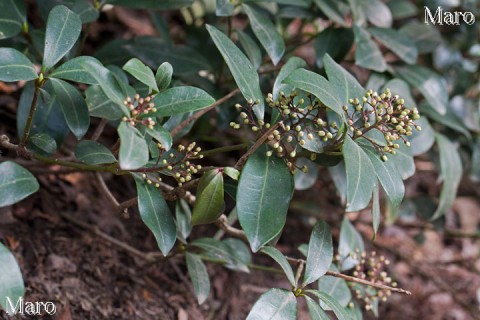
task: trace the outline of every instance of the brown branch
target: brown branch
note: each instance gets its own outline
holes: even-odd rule
[[[222,214],[217,220],[215,223],[217,227],[221,229],[226,233],[232,236],[243,239],[243,240],[248,241],[248,240],[244,231],[233,227],[228,224],[228,220],[225,214]]]
[[[96,141],[97,141],[103,132],[105,127],[108,122],[106,119],[102,119],[98,125],[96,129],[91,138],[91,140]]]
[[[389,290],[393,292],[402,293],[402,294],[411,295],[411,292],[404,289],[392,287],[382,284],[362,279],[350,276],[340,273],[331,271],[327,271],[326,274],[327,275],[343,279],[350,282],[353,282],[365,285],[384,290]]]
[[[97,182],[99,191],[105,195],[108,200],[114,208],[118,208],[120,205],[117,199],[115,198],[106,184],[105,181],[102,176],[99,172],[95,172],[94,174]]]

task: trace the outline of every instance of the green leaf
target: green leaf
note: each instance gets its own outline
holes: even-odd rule
[[[465,122],[461,119],[452,111],[450,106],[447,106],[446,112],[442,115],[429,104],[427,103],[422,103],[419,107],[421,114],[427,116],[433,120],[450,128],[456,131],[461,133],[470,139],[471,135],[465,124]],[[423,126],[422,129],[423,132]]]
[[[304,173],[300,170],[297,170],[294,175],[295,190],[306,190],[310,188],[314,185],[317,180],[318,175],[319,171],[319,165],[307,159],[302,157],[297,159],[296,165],[301,168],[306,165],[308,171]]]
[[[412,136],[408,138],[411,144],[411,149],[413,156],[417,156],[422,154],[428,151],[433,145],[435,141],[435,133],[427,118],[424,116],[414,122],[422,128],[421,132],[414,130]]]
[[[417,61],[418,51],[414,42],[406,35],[399,32],[393,29],[385,28],[372,27],[367,30],[372,34],[372,35],[395,54],[408,64],[413,64]]]
[[[232,16],[235,8],[230,0],[216,0],[216,15],[219,16]]]
[[[188,204],[184,199],[179,199],[176,203],[175,211],[176,221],[177,232],[177,236],[182,242],[186,243],[186,240],[189,236],[192,228],[191,225],[191,217],[192,213]]]
[[[168,10],[177,9],[188,6],[192,4],[193,0],[160,0],[162,1],[154,0],[134,0],[136,1],[128,0],[109,0],[105,2],[115,5],[128,7],[133,8],[151,9]]]
[[[252,99],[254,101],[259,101],[259,104],[254,106],[254,111],[258,119],[264,119],[264,100],[263,95],[260,89],[259,81],[259,77],[255,69],[247,58],[235,45],[227,36],[214,27],[207,24],[206,27],[216,46],[220,52],[229,68],[235,81],[246,100]]]
[[[283,82],[291,85],[299,89],[303,90],[316,96],[319,100],[333,111],[343,117],[344,116],[344,112],[342,108],[343,103],[337,94],[335,87],[323,77],[311,71],[301,68],[303,69],[298,69],[292,72]]]
[[[322,11],[328,18],[337,23],[341,25],[345,25],[345,21],[342,13],[338,7],[337,2],[334,0],[314,0],[314,2]]]
[[[367,0],[365,5],[363,7],[368,21],[373,25],[380,27],[391,27],[393,21],[392,14],[389,8],[385,3],[380,0]]]
[[[231,269],[245,272],[249,272],[248,266],[244,263],[228,245],[221,241],[211,238],[202,238],[194,240],[189,244],[196,247],[197,247],[205,251],[206,254],[216,259],[219,259],[225,261],[225,266]]]
[[[18,34],[22,29],[23,24],[26,22],[26,14],[24,0],[7,0],[0,2],[0,39],[10,38]]]
[[[374,233],[373,239],[374,238],[375,239],[380,223],[381,217],[380,205],[379,194],[379,189],[378,187],[374,189],[372,203],[372,222]],[[395,210],[395,209],[396,208],[392,209]]]
[[[292,287],[296,287],[296,283],[295,278],[292,267],[291,266],[286,258],[279,250],[274,247],[270,246],[265,246],[259,251],[266,254],[276,261],[280,266],[284,272],[288,280],[292,286]]]
[[[396,155],[389,157],[389,161],[393,161],[395,165],[403,180],[404,180],[412,176],[415,172],[415,165],[413,157],[411,148],[407,147],[404,143],[400,143],[398,149],[396,149]]]
[[[240,175],[240,172],[236,169],[232,167],[224,167],[223,172],[228,176],[234,180],[237,180],[237,182]]]
[[[44,133],[37,133],[32,135],[29,139],[30,144],[31,143],[28,148],[32,148],[35,152],[40,153],[45,156],[52,154],[56,151],[57,147],[56,141],[50,136],[48,134]]]
[[[62,64],[49,74],[49,77],[53,78],[57,78],[71,81],[76,82],[94,85],[98,84],[94,77],[83,68],[83,64],[90,60],[93,63],[100,63],[95,58],[88,56],[80,56],[67,61]]]
[[[315,301],[310,297],[306,295],[304,295],[305,300],[306,300],[310,316],[312,320],[330,320],[330,319],[327,314],[323,311],[317,302]]]
[[[30,60],[23,54],[15,49],[11,48],[0,48],[0,81],[13,82],[23,80],[32,80],[38,77],[34,66]]]
[[[139,60],[140,59],[135,58],[131,58],[123,67],[123,71],[124,70],[130,74],[136,79],[149,87],[150,90],[159,91],[153,71]]]
[[[125,115],[121,108],[119,108],[117,104],[113,102],[107,97],[99,85],[95,85],[89,87],[85,92],[86,97],[86,101],[89,111],[90,116],[95,117],[103,118],[109,120],[118,120]]]
[[[176,237],[176,226],[168,205],[164,199],[161,191],[151,184],[146,183],[140,176],[134,176],[136,184],[138,196],[138,207],[142,221],[151,230],[155,237],[157,244],[164,256],[167,256],[175,243]]]
[[[120,143],[119,158],[120,168],[127,170],[137,169],[145,165],[148,161],[149,154],[148,151],[148,146],[145,140],[141,134],[136,128],[125,122],[122,122],[118,128],[118,132],[120,139]]]
[[[208,297],[210,290],[210,282],[206,266],[198,255],[192,254],[186,251],[185,255],[186,259],[186,263],[188,272],[193,284],[195,294],[197,298],[199,305],[205,302]]]
[[[158,110],[152,115],[159,116],[169,116],[177,114],[180,114],[192,111],[197,111],[205,108],[213,104],[216,101],[210,95],[201,89],[189,86],[182,86],[168,89],[158,94],[152,101]]]
[[[14,308],[17,306],[17,301],[24,296],[25,292],[24,284],[22,274],[19,266],[12,253],[0,242],[0,270],[3,270],[0,274],[0,306],[5,310],[8,315],[13,317],[19,310]]]
[[[222,172],[217,169],[213,169],[204,173],[200,180],[197,191],[197,197],[192,216],[192,225],[202,224],[206,224],[215,222],[219,216],[223,213],[225,205],[224,202],[223,177]]]
[[[383,89],[389,88],[394,94],[398,94],[401,98],[405,100],[405,105],[409,108],[411,108],[416,107],[416,103],[412,96],[412,94],[409,85],[404,81],[400,79],[396,78],[390,80],[383,85]]]
[[[420,54],[432,52],[441,44],[443,40],[441,35],[437,28],[431,25],[428,25],[422,22],[417,21],[413,21],[405,25],[399,30],[401,33],[405,34],[411,38],[415,44]]]
[[[60,5],[53,8],[50,12],[48,17],[46,29],[44,55],[42,65],[42,72],[46,72],[51,68],[64,56],[68,53],[75,43],[80,34],[82,24],[79,16],[63,5]]]
[[[108,148],[101,144],[95,141],[87,140],[82,140],[77,146],[75,151],[75,155],[78,160],[87,164],[93,165],[100,164],[115,163],[116,159],[112,153]]]
[[[318,290],[327,294],[337,301],[342,307],[346,307],[349,303],[352,297],[347,282],[343,279],[337,277],[325,275],[319,279],[318,284]],[[322,308],[326,310],[331,310],[325,303],[321,302],[320,304]],[[330,268],[330,271],[337,272],[339,271],[333,264]]]
[[[439,114],[443,115],[447,112],[448,98],[448,88],[445,79],[429,69],[425,67],[417,65],[411,65],[397,68],[396,71],[400,77],[411,85],[411,87],[418,89],[428,102]]]
[[[251,155],[242,171],[238,186],[237,197],[237,210],[240,223],[246,234],[253,252],[257,252],[260,248],[273,239],[281,232],[285,223],[289,203],[293,193],[294,185],[292,176],[283,160],[276,157],[268,157],[264,154],[267,152],[266,147],[261,147],[252,155]]]
[[[275,288],[269,290],[261,296],[254,305],[247,317],[246,320],[267,320],[271,319],[282,320],[288,320],[297,319],[297,304],[295,295],[290,291]]]
[[[171,64],[167,62],[163,62],[158,68],[156,72],[155,79],[159,92],[168,88],[172,80],[173,68]]]
[[[244,241],[237,238],[228,238],[221,241],[228,246],[230,250],[235,256],[238,260],[242,262],[245,266],[247,266],[252,263],[251,262],[252,259],[250,249],[246,243]]]
[[[323,68],[323,60],[324,56],[328,53],[333,59],[340,61],[345,57],[350,50],[353,44],[354,38],[354,34],[351,28],[337,28],[332,26],[327,28],[318,34],[315,38],[313,44],[316,54],[316,64],[319,68]]]
[[[327,272],[332,262],[333,256],[333,250],[331,230],[329,225],[323,221],[318,221],[313,228],[308,248],[309,248],[306,263],[305,273],[302,288],[317,280]]]
[[[370,34],[366,30],[355,25],[354,30],[356,47],[355,56],[355,63],[360,66],[365,68],[379,72],[383,72],[387,69],[387,65],[383,57],[382,53],[376,43],[371,39]]]
[[[157,122],[153,128],[153,129],[146,127],[146,132],[152,137],[162,144],[163,148],[168,151],[171,148],[172,144],[172,138],[170,134],[163,126],[158,123]]]
[[[282,91],[287,94],[293,90],[293,86],[287,84],[284,80],[294,71],[300,68],[303,68],[307,66],[306,63],[303,59],[296,57],[291,57],[282,67],[275,80],[272,93],[274,102],[278,98],[279,92]]]
[[[90,120],[88,108],[84,99],[80,92],[72,85],[62,80],[53,78],[51,81],[56,94],[67,124],[78,140],[84,136],[88,129],[90,124]]]
[[[7,161],[0,163],[0,207],[5,207],[16,203],[39,190],[39,185],[35,177],[30,172],[19,165],[10,161]]]
[[[376,174],[375,169],[370,159],[363,149],[347,135],[346,136],[343,146],[343,153],[345,162],[347,181],[347,207],[346,209],[348,212],[361,210],[367,206],[370,201],[376,182]]]
[[[281,35],[277,32],[276,28],[272,22],[270,21],[269,17],[252,7],[248,5],[243,4],[243,8],[249,19],[251,27],[254,33],[266,51],[275,66],[281,59],[285,51],[285,44]]]
[[[262,54],[260,49],[257,44],[249,35],[244,32],[240,30],[237,30],[238,39],[254,68],[257,70],[260,66],[262,59]]]
[[[438,146],[440,157],[440,163],[441,175],[443,182],[443,184],[441,192],[439,205],[431,219],[434,220],[444,215],[447,210],[451,207],[456,197],[457,192],[462,176],[463,171],[461,159],[457,149],[456,145],[443,135],[436,133],[435,138]]]
[[[339,242],[339,246],[338,250],[342,260],[341,270],[347,270],[352,268],[359,262],[348,255],[351,253],[355,253],[360,254],[364,251],[364,243],[362,238],[358,231],[354,227],[350,222],[347,217],[344,217],[341,225]]]
[[[360,98],[365,94],[365,90],[352,75],[347,71],[340,65],[335,62],[327,53],[324,58],[324,64],[328,79],[331,84],[336,90],[341,103],[340,108],[344,105],[348,105],[348,100],[355,97]]]
[[[321,292],[317,290],[306,290],[305,292],[313,295],[317,297],[331,309],[337,317],[339,319],[349,319],[346,311],[338,302],[338,301],[329,295],[323,292]]]

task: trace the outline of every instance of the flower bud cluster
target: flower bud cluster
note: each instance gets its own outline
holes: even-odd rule
[[[121,121],[128,122],[133,126],[139,123],[151,129],[155,126],[156,123],[152,117],[146,117],[149,113],[157,111],[153,102],[151,102],[153,96],[148,96],[144,98],[140,97],[139,94],[135,94],[133,98],[128,97],[122,102],[126,105],[130,112],[130,117],[123,117]]]
[[[405,105],[405,101],[397,95],[392,95],[390,89],[386,88],[380,95],[372,90],[368,90],[364,97],[349,99],[350,107],[342,106],[347,116],[349,130],[353,139],[362,137],[369,141],[381,153],[383,162],[388,160],[386,153],[394,155],[399,147],[398,141],[402,140],[406,146],[410,146],[410,142],[405,138],[413,134],[413,129],[420,131],[421,127],[417,125],[414,121],[419,119],[420,116],[417,108],[408,109]],[[376,129],[382,133],[387,144],[382,146],[364,135],[372,129]]]

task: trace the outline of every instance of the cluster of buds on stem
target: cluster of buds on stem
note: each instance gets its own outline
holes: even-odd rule
[[[409,109],[405,107],[405,101],[397,95],[392,95],[388,87],[383,93],[379,94],[371,90],[367,91],[364,97],[360,98],[349,99],[350,108],[345,105],[343,108],[347,116],[349,130],[353,139],[362,137],[371,143],[380,153],[383,161],[387,161],[386,153],[394,155],[400,146],[397,142],[402,141],[407,146],[411,146],[406,137],[411,136],[414,129],[420,131],[421,127],[414,122],[420,118],[417,108]],[[382,133],[387,145],[381,145],[365,135],[368,131],[375,129]]]
[[[133,126],[139,123],[151,129],[155,126],[156,123],[153,118],[149,117],[145,117],[151,112],[156,112],[157,110],[153,102],[151,102],[153,96],[148,96],[144,98],[140,97],[139,94],[135,94],[133,98],[127,97],[123,102],[127,107],[130,111],[130,117],[123,117],[121,121],[128,122]]]

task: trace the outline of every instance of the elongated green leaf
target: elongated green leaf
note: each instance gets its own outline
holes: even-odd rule
[[[265,155],[266,151],[266,147],[261,147],[250,157],[242,171],[238,186],[237,197],[237,210],[240,223],[246,234],[253,252],[257,252],[260,248],[277,236],[281,231],[285,223],[288,207],[294,188],[293,178],[283,160],[275,157],[268,157]]]
[[[443,39],[439,31],[435,26],[424,23],[416,20],[409,23],[402,27],[399,31],[405,34],[411,38],[414,42],[417,48],[419,53],[428,53],[433,51],[442,43]]]
[[[418,10],[417,6],[413,3],[409,1],[391,1],[387,3],[387,4],[392,14],[394,20],[402,19],[410,17],[415,16],[418,14]]]
[[[340,61],[344,58],[351,48],[353,44],[354,38],[354,34],[351,28],[337,28],[332,26],[327,28],[318,34],[315,38],[313,43],[316,53],[316,63],[319,68],[323,68],[323,61],[324,55],[328,53],[333,59]]]
[[[95,58],[88,56],[79,56],[63,63],[52,72],[48,77],[56,78],[78,82],[93,85],[98,84],[94,77],[83,68],[83,64],[90,60],[93,63],[100,63]]]
[[[345,25],[345,21],[341,12],[338,7],[337,2],[334,0],[314,0],[315,4],[319,7],[326,16],[333,21],[341,25]]]
[[[358,231],[354,227],[345,216],[341,225],[340,233],[339,246],[338,251],[342,258],[341,270],[346,270],[350,269],[356,265],[359,262],[348,255],[351,253],[355,253],[360,254],[364,251],[364,243],[362,238]]]
[[[148,161],[148,156],[149,156],[147,143],[138,130],[126,122],[122,122],[118,128],[118,132],[120,139],[119,161],[121,169],[130,170],[137,169],[145,165]]]
[[[306,69],[297,69],[290,74],[283,82],[305,91],[314,95],[324,104],[335,112],[343,117],[344,116],[342,99],[338,96],[336,88],[328,81],[324,77]]]
[[[297,318],[297,302],[294,294],[290,291],[275,288],[269,290],[261,296],[254,305],[246,319],[249,320],[268,320],[272,319],[279,320],[291,320]]]
[[[26,22],[26,14],[25,5],[23,0],[5,0],[0,2],[0,39],[12,37],[19,33],[22,29],[23,24]]]
[[[318,290],[327,294],[336,300],[342,307],[346,307],[349,303],[352,297],[347,282],[343,279],[337,277],[325,275],[319,279],[318,284]],[[325,303],[321,302],[320,304],[322,308],[326,310],[331,310]],[[332,264],[329,271],[338,272],[338,269]]]
[[[341,106],[348,105],[348,100],[355,97],[360,98],[365,94],[365,90],[351,74],[333,60],[327,53],[324,58],[324,64],[328,79],[331,84],[336,90],[339,98],[342,103]]]
[[[357,211],[366,207],[370,201],[376,182],[376,176],[375,169],[370,159],[363,149],[347,135],[343,147],[343,153],[345,162],[347,181],[347,211]]]
[[[272,93],[273,97],[273,101],[277,99],[280,91],[286,92],[286,94],[293,90],[294,85],[288,85],[286,81],[283,81],[297,69],[306,67],[306,63],[303,59],[296,57],[291,57],[284,66],[283,65],[275,80]]]
[[[225,262],[225,266],[231,269],[245,272],[249,272],[248,266],[245,264],[227,244],[221,241],[211,238],[202,238],[194,240],[189,245],[200,248],[205,251],[206,254],[214,258],[226,261]]]
[[[192,213],[188,204],[184,199],[179,199],[176,203],[175,212],[177,232],[177,236],[182,242],[186,243],[186,240],[189,236],[192,228],[191,225],[191,217]]]
[[[411,149],[413,156],[417,156],[422,154],[428,151],[433,145],[435,141],[435,133],[427,118],[424,116],[414,122],[422,128],[421,132],[414,130],[412,135],[409,140],[411,144]]]
[[[260,66],[262,58],[262,54],[260,49],[257,44],[249,35],[244,32],[240,30],[237,30],[238,39],[254,68],[257,70]]]
[[[219,16],[232,16],[234,12],[235,7],[234,6],[230,0],[216,0],[216,15]]]
[[[306,266],[304,278],[302,286],[303,287],[317,280],[327,272],[332,262],[333,256],[333,252],[332,237],[330,227],[325,221],[318,221],[313,228],[309,244],[309,248],[306,262]]]
[[[385,28],[372,27],[367,30],[384,45],[388,48],[405,62],[410,64],[414,64],[417,60],[418,52],[414,42],[406,35],[399,32],[393,29]]]
[[[143,83],[148,86],[152,90],[159,91],[158,88],[153,71],[139,60],[140,59],[135,58],[131,58],[123,67],[123,71],[124,70],[130,74],[139,81]]]
[[[80,92],[70,84],[62,80],[52,78],[51,81],[66,121],[70,129],[79,140],[84,136],[88,129],[90,124],[90,120],[88,108],[84,99]]]
[[[413,88],[417,88],[426,99],[431,106],[440,114],[443,115],[446,113],[448,101],[448,89],[445,80],[436,73],[425,67],[417,65],[411,65],[397,68],[396,71],[401,78],[410,84]]]
[[[215,222],[218,217],[224,212],[224,208],[223,174],[217,168],[204,173],[200,180],[197,192],[197,197],[192,216],[192,225],[201,224],[206,224]]]
[[[82,162],[89,164],[99,164],[112,163],[116,162],[116,159],[109,149],[103,145],[95,141],[87,140],[83,140],[78,144],[76,148],[75,153],[76,158]]]
[[[36,152],[46,156],[50,155],[56,151],[57,147],[56,141],[50,136],[48,134],[44,133],[37,133],[32,135],[29,139],[30,145],[29,143],[29,148],[31,148]]]
[[[188,272],[193,284],[194,290],[199,304],[202,304],[208,297],[210,290],[210,282],[207,270],[205,265],[199,256],[188,252],[185,253],[187,268]]]
[[[155,79],[157,85],[159,90],[161,91],[167,89],[170,84],[172,79],[173,69],[172,65],[167,62],[163,62],[158,68],[156,72]]]
[[[255,105],[254,110],[256,115],[259,119],[263,119],[264,115],[264,102],[263,95],[260,89],[258,74],[248,59],[235,45],[227,36],[211,25],[205,25],[216,46],[220,52],[229,68],[237,84],[246,100],[252,99],[254,101],[258,101],[259,103]]]
[[[392,26],[393,19],[392,14],[389,8],[383,1],[379,0],[365,0],[366,4],[363,7],[365,13],[368,21],[373,25],[379,27],[383,27],[387,28]]]
[[[413,157],[411,148],[407,147],[404,143],[400,143],[398,149],[396,149],[396,153],[394,156],[390,156],[388,161],[392,161],[395,165],[402,178],[404,180],[412,176],[415,172],[415,165]]]
[[[346,310],[338,303],[336,299],[333,298],[329,295],[323,292],[321,292],[317,290],[306,290],[305,292],[313,295],[317,297],[331,309],[339,319],[349,319]]]
[[[355,62],[356,64],[365,68],[379,72],[385,71],[387,66],[382,54],[379,48],[375,42],[371,38],[368,32],[362,28],[354,26],[354,30],[356,46],[355,57]]]
[[[265,246],[260,250],[261,252],[266,254],[276,261],[280,266],[284,272],[288,280],[292,286],[292,287],[296,287],[295,277],[291,266],[286,258],[279,250],[274,247],[270,246]]]
[[[37,78],[37,74],[33,64],[27,57],[20,52],[15,49],[11,48],[0,48],[0,81],[13,82],[23,80],[31,80]]]
[[[163,147],[164,148],[168,151],[171,148],[172,144],[172,138],[170,134],[163,126],[158,123],[157,122],[153,128],[153,129],[147,127],[146,132],[151,136],[161,143]]]
[[[310,316],[312,320],[330,320],[330,319],[326,313],[322,310],[319,304],[310,297],[306,295],[304,295],[305,300],[306,300]]]
[[[428,103],[421,103],[419,107],[421,114],[427,116],[436,122],[444,125],[456,131],[461,133],[470,139],[471,135],[465,124],[465,121],[461,119],[452,111],[450,106],[447,107],[445,114],[441,114],[433,107]]]
[[[198,88],[189,86],[184,86],[180,87],[176,87],[168,89],[158,94],[152,101],[158,110],[153,114],[156,116],[167,116],[200,110],[209,106],[215,102],[215,99],[211,97],[208,93]]]
[[[12,253],[0,242],[0,270],[3,270],[0,273],[0,306],[5,310],[8,315],[13,316],[20,310],[14,309],[17,305],[18,300],[24,296],[25,290],[22,274],[19,266]]]
[[[39,185],[35,177],[28,171],[14,162],[7,161],[0,164],[0,207],[3,207],[11,205],[20,201],[39,190]]]
[[[312,187],[316,182],[318,177],[319,169],[319,165],[313,162],[306,158],[301,157],[297,159],[296,165],[301,168],[306,165],[308,172],[302,172],[301,170],[297,170],[294,175],[295,190],[306,190]]]
[[[225,174],[234,180],[237,180],[237,182],[240,175],[240,172],[236,169],[232,167],[224,167],[223,171],[224,171]]]
[[[45,38],[45,46],[42,67],[42,72],[47,71],[55,65],[61,58],[67,54],[74,45],[81,31],[81,26],[82,24],[79,16],[63,5],[60,5],[53,8],[50,12],[48,17]]]
[[[178,9],[186,6],[190,6],[194,0],[160,0],[162,1],[154,0],[134,0],[136,1],[128,0],[109,0],[105,2],[115,5],[128,7],[132,8],[153,9],[165,10]]]
[[[285,51],[285,44],[281,35],[277,31],[274,25],[270,20],[269,17],[252,7],[244,4],[243,8],[249,19],[251,27],[253,31],[257,37],[271,59],[274,65],[277,65],[283,55]]]
[[[221,241],[228,246],[231,252],[233,252],[236,258],[237,259],[242,262],[245,266],[248,266],[251,262],[252,258],[250,249],[247,244],[243,241],[237,238],[228,238]]]
[[[85,92],[86,97],[86,101],[89,111],[90,116],[95,117],[103,118],[109,120],[117,120],[125,116],[125,114],[122,108],[118,107],[118,105],[110,100],[105,94],[101,87],[97,85],[89,87]]]
[[[374,189],[374,190],[372,202],[372,222],[374,233],[374,240],[380,224],[381,215],[380,208],[379,192],[379,188],[378,187]]]
[[[151,184],[146,183],[140,176],[134,176],[138,195],[138,206],[141,218],[147,227],[151,230],[155,237],[157,244],[164,256],[168,254],[174,245],[176,238],[176,225],[167,203],[164,199],[161,191]]]
[[[444,215],[447,210],[451,207],[455,199],[457,192],[463,173],[462,162],[459,154],[456,145],[443,135],[436,133],[435,138],[438,146],[440,157],[441,176],[443,180],[443,184],[441,192],[439,205],[431,219],[432,220],[436,219]]]

